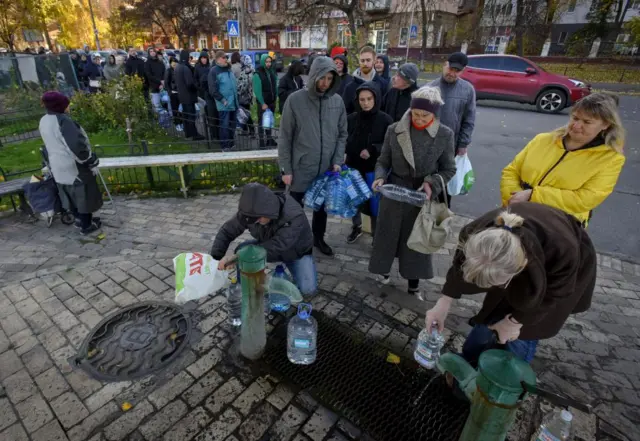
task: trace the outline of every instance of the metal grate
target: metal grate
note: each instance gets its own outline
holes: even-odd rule
[[[74,364],[84,370],[95,378],[106,381],[120,381],[140,378],[166,367],[177,358],[187,345],[191,334],[192,320],[175,305],[165,302],[143,302],[116,312],[99,323],[86,338],[78,354],[73,360]]]
[[[469,409],[467,404],[453,397],[443,378],[420,368],[411,360],[402,360],[399,365],[386,362],[388,349],[366,339],[359,334],[319,313],[313,312],[318,324],[318,354],[316,362],[309,366],[294,365],[288,360],[286,350],[286,320],[277,325],[271,336],[263,359],[267,366],[295,385],[306,389],[321,402],[347,418],[378,441],[457,441],[464,425]]]

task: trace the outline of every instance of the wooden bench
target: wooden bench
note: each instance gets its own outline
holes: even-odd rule
[[[13,195],[18,195],[20,200],[20,205],[22,208],[27,207],[27,203],[25,198],[23,189],[24,185],[30,182],[30,178],[20,178],[7,181],[4,171],[0,167],[0,176],[2,176],[2,182],[0,182],[0,198],[4,196],[9,196],[13,207],[14,211],[17,211],[17,209],[13,199]]]
[[[100,158],[99,168],[103,169],[114,168],[129,168],[173,166],[178,168],[181,185],[181,189],[186,199],[188,189],[185,180],[183,167],[189,165],[228,162],[242,162],[274,160],[278,157],[276,148],[271,150],[261,150],[230,152],[221,152],[178,154],[139,156],[104,158]]]

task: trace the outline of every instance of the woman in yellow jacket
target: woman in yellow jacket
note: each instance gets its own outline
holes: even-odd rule
[[[528,144],[502,172],[501,187],[502,205],[506,206],[512,203],[526,201],[536,202],[558,208],[576,217],[586,226],[591,216],[591,211],[604,201],[613,190],[625,161],[623,154],[624,132],[617,109],[618,101],[617,97],[604,93],[595,93],[580,100],[572,108],[568,124],[552,132],[539,134]]]

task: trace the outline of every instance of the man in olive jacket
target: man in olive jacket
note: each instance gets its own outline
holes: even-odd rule
[[[253,242],[267,250],[267,262],[283,262],[288,268],[296,284],[303,295],[314,294],[317,288],[317,275],[312,252],[312,237],[310,227],[303,209],[291,196],[284,194],[276,194],[262,184],[250,183],[244,187],[239,202],[238,213],[222,226],[216,236],[210,253],[213,258],[220,261],[219,267],[224,267],[233,257],[225,257],[229,245],[247,229],[255,240],[240,245],[238,248]]]
[[[308,89],[296,91],[287,99],[282,114],[278,147],[278,160],[284,175],[283,182],[290,187],[291,195],[301,203],[305,193],[315,178],[320,176],[330,169],[339,170],[344,160],[345,147],[348,134],[346,110],[342,98],[337,94],[341,80],[333,60],[328,57],[319,57],[314,60],[309,73]],[[325,255],[332,255],[333,251],[324,241],[327,219],[326,211],[322,208],[313,213],[312,228],[315,246]]]

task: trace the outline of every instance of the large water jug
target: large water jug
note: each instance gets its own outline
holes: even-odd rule
[[[293,282],[286,272],[284,265],[277,265],[273,274],[272,274],[268,289],[270,309],[277,312],[283,312],[288,310],[291,304],[291,301],[289,297],[281,292],[277,288],[277,279]]]
[[[289,361],[295,364],[307,365],[311,364],[316,360],[317,352],[317,322],[311,315],[312,305],[303,303],[298,306],[298,313],[290,321],[288,325],[287,338],[287,353]]]
[[[437,323],[433,323],[431,329],[423,329],[420,333],[417,340],[414,353],[415,360],[423,367],[427,369],[432,369],[435,367],[440,355],[440,351],[444,344],[444,339],[438,330]]]

